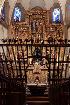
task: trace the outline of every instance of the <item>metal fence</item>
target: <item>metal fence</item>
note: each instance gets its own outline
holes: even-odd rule
[[[29,40],[27,38],[24,42],[22,39],[2,39],[2,43],[0,45],[0,95],[1,103],[0,105],[8,105],[7,100],[7,93],[9,98],[10,94],[11,95],[10,99],[11,101],[12,97],[16,97],[16,95],[14,96],[11,94],[18,94],[16,99],[17,101],[19,96],[20,96],[23,97],[24,96],[25,98],[25,84],[27,84],[27,71],[28,71],[32,68],[28,68],[31,66],[29,65],[34,65],[35,61],[36,62],[40,63],[41,66],[44,66],[43,70],[49,71],[48,72],[48,80],[49,86],[54,85],[58,85],[68,80],[70,75],[70,51],[69,53],[70,47],[70,41],[65,39],[66,40],[48,40],[46,41],[42,40],[38,43],[34,43],[34,41],[33,39]],[[18,103],[21,102],[21,105],[23,104],[22,100],[21,99],[23,98],[21,98],[19,102],[15,101],[17,102],[16,105],[20,105]],[[9,105],[15,105],[15,103],[13,103]],[[19,95],[19,91],[21,94]],[[62,104],[60,105],[64,105],[66,104]],[[5,97],[6,95],[6,99]]]
[[[69,76],[70,71],[69,69],[70,57],[69,53],[70,41],[66,40],[58,40],[58,41],[56,40],[52,41],[52,42],[48,40],[49,41],[40,41],[40,43],[34,43],[32,39],[31,40],[27,40],[27,39],[24,41],[22,41],[22,39],[17,40],[15,39],[8,39],[8,41],[3,39],[3,44],[0,44],[0,73],[6,76],[6,77],[17,78],[17,77],[20,78],[25,78],[25,79],[27,83],[27,77],[26,72],[30,69],[28,68],[31,64],[32,65],[36,62],[40,62],[41,65],[45,65],[44,71],[45,70],[49,71],[48,72],[48,78],[51,83],[52,79],[57,79],[55,80],[59,79],[59,80],[63,78],[68,78]]]

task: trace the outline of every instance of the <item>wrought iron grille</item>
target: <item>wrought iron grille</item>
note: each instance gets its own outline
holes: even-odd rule
[[[66,40],[52,40],[54,41],[48,40],[43,40],[39,42],[41,43],[34,43],[34,40],[32,39],[28,40],[27,38],[24,42],[22,39],[1,39],[2,43],[0,45],[0,74],[2,74],[4,76],[12,78],[17,78],[22,80],[27,83],[27,71],[32,70],[31,65],[34,65],[35,62],[38,62],[42,67],[43,65],[43,70],[48,72],[48,80],[50,84],[52,84],[54,80],[54,83],[58,83],[62,81],[64,79],[68,78],[70,76],[69,72],[70,74],[70,68],[69,70],[70,64],[69,65],[70,61],[70,57],[69,53],[70,47],[70,41],[65,39]]]

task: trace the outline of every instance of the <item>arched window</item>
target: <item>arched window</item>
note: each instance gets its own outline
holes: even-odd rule
[[[60,8],[54,8],[52,14],[52,21],[55,23],[59,23],[61,21],[61,17]]]
[[[12,17],[11,21],[12,19],[12,22],[18,22],[25,21],[25,15],[26,13],[24,7],[20,4],[22,3],[16,3],[13,11]]]
[[[60,4],[58,3],[54,3],[52,8],[51,9],[51,22],[56,24],[63,23],[63,17]]]
[[[15,21],[21,21],[21,15],[22,17],[21,9],[19,7],[15,7],[14,12],[14,18],[13,16],[14,20]]]
[[[1,3],[3,4],[0,4],[0,24],[1,24],[6,28],[8,28],[9,20],[9,2],[6,0],[5,0]]]
[[[0,9],[0,19],[5,20],[5,6],[3,4]]]

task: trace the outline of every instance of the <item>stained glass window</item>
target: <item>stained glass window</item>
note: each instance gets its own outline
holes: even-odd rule
[[[19,7],[15,7],[14,12],[14,21],[21,21],[21,11]]]
[[[53,22],[58,23],[62,20],[61,19],[60,16],[61,18],[60,13],[60,9],[59,8],[55,8],[53,11],[53,17],[52,15]]]
[[[70,4],[68,4],[68,10],[70,13]]]
[[[3,5],[0,9],[0,18],[4,20],[5,18],[5,6]]]

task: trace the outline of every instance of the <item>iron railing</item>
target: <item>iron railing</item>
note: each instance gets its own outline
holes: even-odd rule
[[[25,97],[25,86],[27,83],[27,72],[34,68],[30,68],[32,64],[33,66],[35,62],[37,62],[41,63],[39,64],[44,66],[43,70],[46,71],[48,71],[48,83],[50,87],[52,87],[51,93],[53,93],[54,88],[57,92],[61,93],[59,89],[54,87],[55,85],[57,88],[57,85],[61,87],[63,84],[63,83],[67,84],[66,83],[65,81],[69,80],[70,72],[70,56],[69,52],[70,48],[70,41],[65,39],[66,40],[56,40],[50,41],[52,40],[43,41],[43,40],[38,43],[34,43],[34,41],[33,39],[29,40],[27,38],[24,42],[22,39],[3,39],[1,40],[0,49],[0,101],[1,99],[0,105],[8,105],[9,103],[10,102],[6,100],[10,97],[9,101],[10,100],[12,100],[12,97],[16,97],[17,96],[16,100],[18,100],[19,95],[19,92],[21,97]],[[21,103],[21,105],[25,102],[22,102],[22,98],[18,101],[20,102],[10,104],[11,105],[20,105],[16,103]],[[64,104],[61,100],[61,104],[60,105],[70,105],[70,103]],[[66,85],[65,85],[61,88],[64,94],[64,91],[63,87],[66,88]],[[58,97],[62,95],[57,94],[59,95],[58,96],[57,98],[60,99]],[[52,104],[50,105],[54,105],[52,101],[51,100]],[[68,90],[68,94],[70,93]],[[69,94],[68,97],[69,99]],[[31,62],[30,60],[31,58]],[[17,93],[18,95],[16,95]],[[52,96],[51,94],[50,96]],[[56,104],[58,105],[60,104]],[[69,87],[68,88],[69,90]],[[55,92],[54,93],[55,95]]]
[[[0,52],[1,50],[0,59],[0,73],[6,76],[6,77],[17,78],[17,77],[20,78],[25,79],[26,83],[27,81],[27,77],[26,73],[29,69],[29,66],[34,64],[36,61],[40,59],[41,62],[40,63],[46,67],[43,69],[48,71],[48,79],[50,82],[55,79],[55,80],[59,80],[59,81],[64,78],[68,78],[69,76],[69,71],[70,71],[69,69],[70,57],[69,53],[70,41],[66,40],[60,40],[56,41],[58,40],[50,41],[42,41],[39,43],[34,43],[32,39],[31,40],[27,40],[27,39],[24,41],[22,41],[22,39],[17,40],[15,39],[3,39],[3,44],[0,44]],[[32,59],[31,64],[30,63],[30,59]],[[41,51],[38,52],[38,50],[39,50]],[[45,62],[45,63],[43,62],[44,60]],[[35,54],[36,52],[36,56]],[[37,49],[37,52],[36,50]]]

